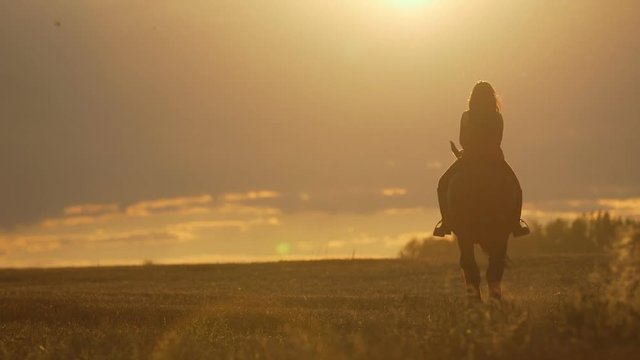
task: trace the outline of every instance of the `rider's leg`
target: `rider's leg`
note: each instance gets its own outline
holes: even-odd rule
[[[481,301],[480,284],[480,272],[474,256],[474,246],[473,242],[463,240],[458,237],[457,241],[460,252],[460,265],[463,271],[467,294],[468,299],[472,301]]]
[[[502,298],[501,287],[501,283],[506,263],[507,242],[508,236],[505,236],[492,243],[488,251],[489,259],[488,267],[486,273],[486,277],[489,288],[489,292],[491,297],[498,300]]]
[[[455,173],[459,165],[460,160],[455,161],[441,177],[438,183],[437,193],[438,197],[438,201],[442,219],[442,224],[434,229],[434,236],[443,236],[451,232],[451,223],[449,218],[448,209],[448,203],[447,196],[449,184],[451,178]]]
[[[529,228],[522,225],[520,221],[521,217],[522,207],[522,189],[518,179],[515,173],[508,163],[504,160],[504,164],[508,173],[509,173],[513,180],[516,185],[516,199],[513,210],[512,215],[513,222],[512,227],[512,233],[516,236],[521,236],[529,234]]]

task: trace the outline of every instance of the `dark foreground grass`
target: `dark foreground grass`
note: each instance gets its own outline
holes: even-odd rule
[[[605,257],[583,255],[544,257],[515,260],[505,277],[505,301],[467,308],[458,265],[395,260],[288,262],[261,264],[239,264],[58,269],[0,270],[0,359],[148,359],[208,359],[277,358],[366,359],[415,358],[427,359],[540,358],[626,358],[640,353],[638,318],[611,323],[604,303],[590,300],[605,290],[607,281],[591,281],[589,276],[597,264],[607,262]]]

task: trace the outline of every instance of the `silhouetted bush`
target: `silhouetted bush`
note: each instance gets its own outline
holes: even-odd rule
[[[445,260],[450,260],[455,259],[458,255],[458,250],[455,242],[446,239],[430,237],[422,240],[415,238],[409,241],[399,253],[399,258],[412,259]]]

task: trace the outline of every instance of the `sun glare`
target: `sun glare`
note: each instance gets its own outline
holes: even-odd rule
[[[397,7],[402,8],[406,8],[408,9],[420,7],[428,5],[434,1],[435,0],[389,0],[391,4]]]

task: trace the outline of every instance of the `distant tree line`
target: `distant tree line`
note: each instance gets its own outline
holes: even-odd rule
[[[543,224],[536,222],[530,224],[531,234],[524,237],[511,239],[509,243],[509,255],[514,256],[524,256],[534,254],[574,253],[603,253],[609,251],[621,237],[627,234],[640,232],[640,221],[634,219],[611,216],[608,211],[583,214],[573,219],[566,219],[560,218]],[[415,238],[408,242],[399,253],[399,257],[410,259],[447,259],[456,258],[458,254],[456,242],[446,239],[429,237],[424,239]]]

